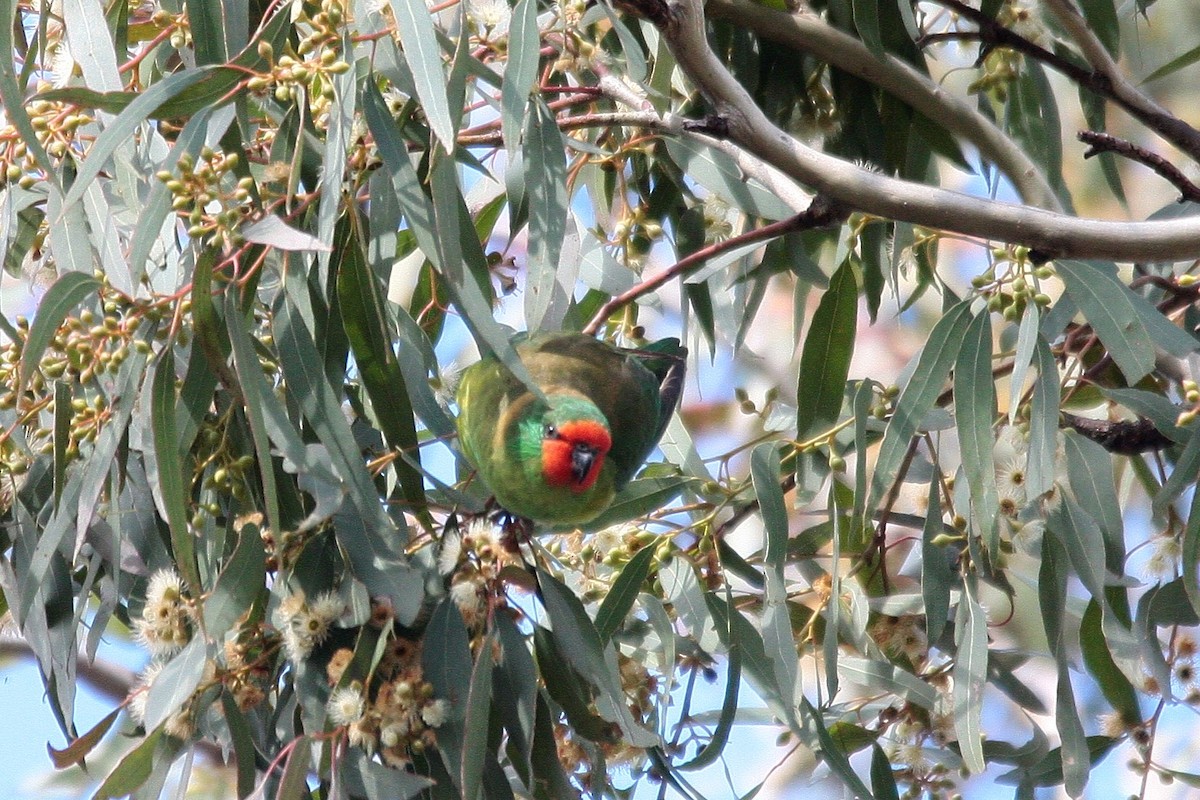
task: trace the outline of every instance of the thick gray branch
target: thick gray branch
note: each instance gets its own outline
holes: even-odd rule
[[[768,39],[794,47],[874,85],[893,95],[960,138],[973,144],[985,159],[995,164],[1009,179],[1024,202],[1049,210],[1062,211],[1061,205],[1039,168],[1015,142],[966,101],[952,94],[910,65],[890,56],[880,59],[857,39],[832,27],[812,13],[783,13],[747,0],[706,0],[706,13],[714,19],[728,19]]]
[[[1145,222],[1118,222],[1077,218],[1033,208],[989,200],[883,176],[805,146],[781,130],[767,118],[707,45],[702,0],[679,0],[668,5],[658,0],[628,0],[623,4],[643,14],[660,27],[681,68],[707,96],[727,128],[729,139],[803,184],[848,207],[883,217],[980,238],[1023,244],[1054,257],[1101,258],[1125,261],[1181,260],[1200,256],[1200,218]]]

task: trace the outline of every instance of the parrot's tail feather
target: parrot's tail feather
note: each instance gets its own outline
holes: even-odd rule
[[[679,402],[683,391],[686,372],[686,358],[687,350],[678,346],[677,340],[671,340],[676,342],[676,352],[660,355],[655,360],[657,364],[647,365],[660,381],[659,391],[660,401],[659,421],[654,437],[655,443],[660,440]],[[666,369],[657,368],[664,365]]]

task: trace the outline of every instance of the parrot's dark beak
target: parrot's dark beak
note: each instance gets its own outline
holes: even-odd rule
[[[572,477],[576,483],[583,484],[587,479],[592,469],[598,453],[597,449],[589,445],[583,444],[577,444],[572,448],[571,457],[571,469]]]

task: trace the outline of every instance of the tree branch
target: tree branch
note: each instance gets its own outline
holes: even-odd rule
[[[1009,179],[1024,202],[1049,210],[1062,211],[1061,204],[1039,168],[1019,145],[968,102],[948,92],[929,77],[891,55],[881,59],[855,38],[834,28],[812,13],[784,13],[747,0],[708,0],[705,9],[711,18],[732,21],[768,39],[794,47],[874,85],[898,98],[954,135],[974,145],[985,159],[995,164]]]
[[[584,328],[582,332],[588,335],[595,335],[601,326],[615,312],[678,277],[683,277],[701,267],[707,260],[730,250],[781,236],[793,232],[823,227],[845,219],[847,212],[836,204],[817,196],[807,210],[788,219],[776,222],[700,249],[670,266],[658,272],[605,303]]]
[[[979,26],[981,39],[987,44],[1009,47],[1050,66],[1078,84],[1113,102],[1195,160],[1200,161],[1200,132],[1159,105],[1137,89],[1124,75],[1069,0],[1048,0],[1049,5],[1079,46],[1093,70],[1088,71],[1045,49],[1003,26],[960,0],[934,0],[939,4],[954,11]]]
[[[679,0],[668,5],[664,0],[623,0],[622,5],[659,22],[662,33],[686,75],[708,96],[719,116],[727,121],[730,139],[796,180],[844,206],[886,218],[982,238],[1023,244],[1052,257],[1101,258],[1123,261],[1157,261],[1180,260],[1200,256],[1200,218],[1140,222],[1119,222],[1078,218],[1013,204],[1003,203],[880,175],[807,147],[773,125],[708,46],[701,0]]]
[[[1146,165],[1181,191],[1181,200],[1200,203],[1200,187],[1188,179],[1181,170],[1161,156],[1146,150],[1128,141],[1104,132],[1090,131],[1081,131],[1076,135],[1080,141],[1090,145],[1090,149],[1084,153],[1085,160],[1103,152],[1112,152]]]

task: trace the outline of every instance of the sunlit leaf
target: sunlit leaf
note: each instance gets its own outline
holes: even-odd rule
[[[443,150],[448,154],[454,152],[455,130],[452,122],[446,90],[446,81],[438,38],[430,13],[424,4],[405,0],[391,0],[390,4],[407,61],[427,120]]]
[[[954,668],[954,722],[961,748],[964,765],[972,773],[982,772],[986,767],[982,750],[982,713],[983,691],[986,680],[988,655],[986,613],[972,593],[968,582],[965,586],[956,614],[955,643],[957,647],[957,657]]]
[[[835,273],[813,316],[801,355],[797,393],[797,429],[799,438],[804,438],[837,421],[842,405],[845,384],[854,347],[858,290],[852,266],[847,261]]]
[[[869,509],[876,507],[897,477],[911,440],[944,384],[957,355],[967,328],[971,322],[969,303],[964,301],[950,309],[938,322],[929,336],[908,382],[898,398],[895,411],[885,431],[871,482]]]

